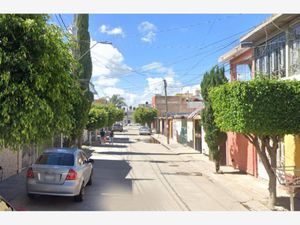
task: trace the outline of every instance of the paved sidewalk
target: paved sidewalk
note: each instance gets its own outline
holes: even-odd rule
[[[264,179],[254,177],[250,175],[244,174],[230,166],[221,166],[221,170],[224,174],[215,174],[214,163],[208,159],[208,156],[202,154],[190,147],[177,143],[170,139],[170,145],[167,144],[167,139],[164,135],[160,134],[153,134],[152,137],[158,141],[164,146],[173,152],[179,155],[185,160],[189,161],[189,165],[202,171],[204,176],[206,176],[211,179],[216,183],[226,187],[238,200],[241,203],[250,210],[257,211],[264,211],[269,210],[268,205],[268,181]],[[277,205],[275,208],[276,210],[281,211],[289,210],[289,195],[279,184],[277,189],[278,201]],[[295,210],[300,211],[300,199],[295,197]],[[200,159],[201,163],[198,163]]]

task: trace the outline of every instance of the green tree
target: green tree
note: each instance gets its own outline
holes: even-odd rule
[[[123,106],[126,106],[125,99],[119,95],[114,94],[109,100],[109,102],[119,108]]]
[[[116,122],[121,121],[124,119],[125,113],[123,109],[121,108],[117,108],[116,115]]]
[[[108,115],[107,111],[103,108],[102,107],[92,106],[89,113],[87,125],[86,126],[87,130],[91,131],[94,130],[102,128],[106,126],[108,121]]]
[[[110,127],[116,122],[121,120],[118,119],[120,119],[119,110],[116,106],[112,104],[109,104],[104,106],[106,110],[108,113],[108,121],[107,126]],[[123,118],[124,116],[124,111],[123,113]],[[122,117],[121,121],[123,119]]]
[[[300,109],[300,81],[281,81],[256,79],[256,80],[240,82],[232,82],[222,86],[212,89],[209,95],[211,99],[216,123],[219,128],[223,131],[229,131],[242,133],[255,147],[257,153],[261,159],[269,177],[269,187],[270,207],[273,208],[276,202],[276,175],[274,170],[277,165],[277,155],[278,143],[285,134],[300,134],[300,117],[299,113]]]
[[[154,121],[158,114],[158,113],[157,109],[153,108],[145,107],[139,107],[134,111],[133,115],[135,122],[142,124],[147,124],[150,128],[152,122]]]
[[[107,127],[111,127],[115,122],[122,121],[125,115],[123,110],[122,109],[118,109],[115,105],[111,104],[107,104],[105,105],[93,105],[93,107],[96,107],[98,109],[103,109],[106,113],[107,111],[107,116],[108,116],[106,125]]]
[[[224,68],[221,68],[215,65],[210,71],[205,74],[201,83],[201,92],[204,102],[204,109],[202,110],[201,117],[202,122],[205,133],[205,141],[206,141],[210,151],[210,153],[215,163],[215,169],[218,174],[220,167],[220,161],[222,156],[220,146],[224,145],[227,137],[226,133],[220,131],[220,129],[216,126],[210,99],[208,93],[211,88],[218,86],[227,82],[224,72]]]
[[[79,63],[78,69],[74,71],[74,76],[78,78],[81,84],[81,88],[83,93],[78,101],[74,103],[75,112],[74,113],[76,117],[76,125],[73,130],[72,135],[72,146],[77,138],[77,144],[80,149],[81,145],[81,139],[83,131],[88,121],[88,114],[92,104],[93,100],[93,94],[89,90],[89,85],[92,74],[92,65],[90,49],[90,37],[88,29],[89,25],[89,14],[77,14],[75,17],[75,22],[77,30],[76,35],[77,35],[76,39],[77,47],[73,48],[73,53]]]
[[[47,21],[50,18],[46,15],[22,15],[2,14],[0,18],[0,113],[0,142],[2,146],[8,146],[16,148],[22,144],[39,143],[46,139],[50,138],[54,132],[60,132],[69,135],[75,124],[73,113],[74,108],[72,103],[76,101],[80,92],[79,84],[71,75],[75,65],[75,62],[69,50],[71,45],[65,42],[63,34],[57,26],[48,24]]]
[[[90,35],[88,30],[89,28],[89,15],[87,14],[77,14],[76,17],[77,39],[78,44],[79,48],[79,52],[78,56],[79,58],[79,62],[81,66],[79,72],[79,79],[81,79],[83,88],[87,90],[89,89],[89,84],[92,74],[92,64],[90,48]]]

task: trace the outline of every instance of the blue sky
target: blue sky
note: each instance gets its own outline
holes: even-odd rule
[[[181,92],[191,92],[199,87],[203,74],[218,62],[220,56],[237,45],[240,37],[252,28],[260,23],[270,15],[260,14],[139,14],[90,14],[90,24],[89,28],[92,42],[91,46],[97,42],[108,41],[113,45],[97,44],[91,49],[93,65],[93,72],[92,81],[98,94],[95,98],[120,94],[126,99],[128,105],[136,105],[147,101],[151,102],[151,97],[155,94],[161,94],[163,90],[162,78],[168,81],[168,93],[173,94]],[[73,15],[67,14],[61,14],[62,19],[68,28],[73,23]],[[58,26],[59,15],[53,15],[52,19]],[[228,65],[224,66],[228,72]],[[59,25],[63,26],[61,20]]]

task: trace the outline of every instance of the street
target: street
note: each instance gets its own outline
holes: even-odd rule
[[[239,211],[248,210],[234,196],[229,189],[220,183],[216,184],[210,177],[204,175],[202,169],[196,165],[201,164],[201,160],[196,160],[191,158],[190,153],[185,154],[181,154],[171,151],[160,144],[156,143],[151,136],[140,136],[136,127],[126,127],[130,128],[122,133],[116,133],[116,139],[123,140],[129,139],[129,143],[120,143],[101,145],[92,147],[88,150],[95,161],[94,166],[93,185],[86,187],[84,202],[78,203],[72,201],[72,198],[64,197],[39,196],[35,199],[29,199],[26,194],[25,187],[25,177],[23,172],[20,177],[16,185],[11,186],[5,191],[1,186],[5,185],[5,181],[0,184],[1,195],[8,198],[6,195],[13,192],[14,199],[8,199],[17,209],[33,211],[47,211],[51,210],[60,211],[74,211],[78,210],[87,211],[113,210],[122,211],[141,211],[145,210],[150,211],[167,211],[222,210],[220,211],[235,210]]]

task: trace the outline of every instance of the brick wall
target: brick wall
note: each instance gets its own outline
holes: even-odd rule
[[[228,132],[227,135],[227,146],[226,150],[227,150],[226,154],[227,158],[227,165],[233,166],[235,168],[252,175],[255,176],[259,175],[258,174],[257,167],[257,157],[255,148],[243,135],[238,133]]]

